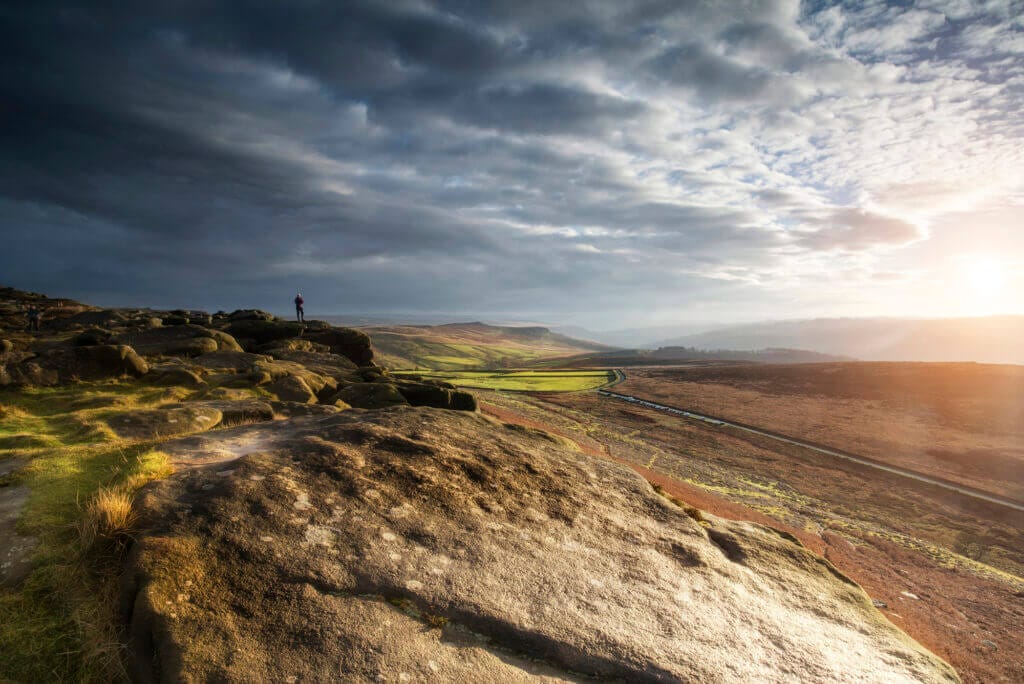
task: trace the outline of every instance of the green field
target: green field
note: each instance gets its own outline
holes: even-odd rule
[[[421,338],[411,338],[383,333],[374,333],[372,337],[378,363],[389,368],[414,368],[423,367],[448,371],[455,371],[470,368],[492,367],[506,365],[522,365],[533,361],[543,354],[539,351],[509,346],[431,341]]]
[[[615,371],[599,370],[541,370],[437,371],[427,371],[398,371],[395,375],[414,375],[422,377],[447,381],[460,387],[509,391],[564,392],[590,390],[605,386],[616,379]]]

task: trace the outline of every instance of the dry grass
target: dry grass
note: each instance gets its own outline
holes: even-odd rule
[[[687,516],[702,525],[708,524],[701,510],[676,497],[669,493],[659,484],[652,484],[652,487],[656,493],[682,509]]]
[[[1024,498],[1024,370],[1019,367],[954,364],[845,363],[784,366],[733,365],[714,367],[643,369],[631,370],[620,391],[655,401],[753,425],[1006,496]]]
[[[131,530],[136,520],[136,516],[133,510],[133,493],[124,487],[104,487],[99,490],[90,502],[86,505],[83,516],[78,525],[80,547],[85,554],[93,555],[98,552],[109,553],[111,547],[123,547],[128,539]]]

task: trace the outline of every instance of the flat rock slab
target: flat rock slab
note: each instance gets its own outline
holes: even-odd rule
[[[0,487],[0,586],[13,586],[21,582],[32,570],[31,556],[38,543],[38,539],[33,536],[21,535],[16,528],[23,508],[28,499],[30,489],[19,486]]]
[[[249,423],[259,423],[273,420],[275,416],[275,411],[271,404],[267,402],[251,398],[238,400],[214,400],[189,402],[186,406],[201,409],[210,409],[220,412],[222,418],[218,424],[228,426]]]
[[[291,430],[282,428],[286,425],[282,420],[278,422],[218,429],[215,433],[194,435],[166,441],[160,444],[160,450],[168,455],[175,470],[186,470],[205,465],[221,465],[226,467],[228,463],[247,455],[259,453],[279,448],[290,439]]]
[[[108,426],[121,437],[133,439],[154,439],[206,431],[218,425],[222,420],[222,413],[218,409],[199,405],[185,404],[146,410],[130,410],[116,414],[106,419]]]
[[[398,407],[282,421],[198,436],[172,445],[206,467],[188,468],[141,491],[138,505],[144,526],[126,566],[123,605],[129,632],[128,662],[135,681],[573,681],[582,676],[630,681],[820,681],[953,682],[954,671],[883,618],[863,591],[822,559],[770,528],[712,518],[703,526],[663,498],[629,468],[574,452],[532,433],[507,428],[479,414]],[[238,454],[231,463],[213,463],[227,453]]]

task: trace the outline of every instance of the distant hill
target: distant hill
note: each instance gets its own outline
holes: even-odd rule
[[[568,337],[539,326],[494,326],[479,322],[407,326],[365,326],[361,329],[370,336],[380,363],[390,368],[403,369],[413,368],[447,370],[512,367],[545,358],[570,356],[588,352],[607,351],[609,347]]]
[[[769,348],[796,348],[872,361],[975,361],[981,363],[1003,363],[1024,364],[1024,345],[1019,344],[1024,335],[1024,316],[991,316],[978,318],[928,319],[848,318],[774,322],[740,325],[662,341],[658,346],[682,346],[709,349],[747,350]]]
[[[602,366],[637,366],[713,362],[726,362],[780,364],[820,363],[831,362],[850,361],[855,359],[796,349],[764,349],[752,351],[710,350],[674,346],[676,347],[664,347],[654,350],[619,350],[586,354],[558,362],[571,367]]]

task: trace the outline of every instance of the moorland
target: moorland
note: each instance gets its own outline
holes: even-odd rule
[[[966,682],[1018,681],[1024,678],[1024,663],[1014,645],[1024,618],[1024,514],[744,432],[676,416],[600,396],[596,392],[520,394],[481,392],[482,409],[510,422],[516,420],[569,437],[593,453],[628,464],[687,504],[725,516],[766,523],[794,534],[864,586],[887,617],[954,664]],[[699,362],[683,367],[630,368],[616,391],[781,432],[964,483],[1008,496],[1019,496],[1021,402],[1024,380],[1020,367],[968,364],[865,363],[774,365]]]

